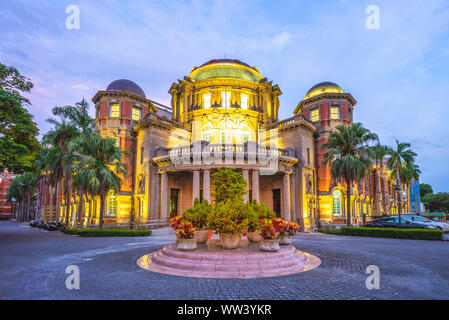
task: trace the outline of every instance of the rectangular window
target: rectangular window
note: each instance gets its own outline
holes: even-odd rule
[[[205,141],[210,143],[211,141],[211,131],[207,130],[209,131],[203,131],[201,135],[201,140]]]
[[[248,96],[245,94],[241,94],[241,108],[247,110],[248,108]]]
[[[110,117],[120,117],[120,105],[118,104],[111,104],[110,107]]]
[[[211,106],[211,95],[210,93],[208,94],[203,94],[203,106],[206,110],[206,108],[210,108]]]
[[[227,108],[231,107],[230,106],[230,102],[231,92],[222,92],[222,99],[221,103],[222,107]]]
[[[330,109],[330,118],[333,119],[340,119],[340,108],[337,106],[332,106]]]
[[[132,110],[132,119],[136,121],[139,121],[141,118],[142,114],[142,110],[139,108],[133,107]]]
[[[144,158],[144,149],[145,148],[141,147],[140,152],[141,152],[140,157],[140,163],[143,164]]]
[[[316,122],[320,120],[320,115],[319,108],[315,108],[317,109],[313,109],[310,114],[310,119],[312,122]]]
[[[232,144],[232,132],[227,130],[223,130],[222,132],[221,130],[221,143],[224,144]]]
[[[307,164],[310,165],[311,165],[310,149],[311,148],[307,148]]]

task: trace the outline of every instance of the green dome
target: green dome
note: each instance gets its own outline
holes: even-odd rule
[[[238,60],[224,59],[218,60],[212,60],[204,64],[198,68],[194,68],[190,75],[190,78],[195,81],[214,78],[236,78],[250,81],[254,82],[258,82],[262,77],[255,68],[250,67],[246,64],[243,63]]]

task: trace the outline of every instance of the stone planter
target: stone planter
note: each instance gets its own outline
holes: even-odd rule
[[[203,244],[207,242],[209,234],[209,230],[201,230],[199,231],[194,231],[194,239],[196,240],[197,244]]]
[[[220,238],[220,241],[222,248],[227,249],[235,249],[239,248],[242,235],[240,234],[229,234],[221,233],[219,234]]]
[[[258,231],[253,231],[255,232],[247,232],[247,237],[250,242],[255,243],[259,242],[263,239],[261,235],[260,235]]]
[[[177,248],[180,250],[184,251],[188,251],[195,250],[197,247],[197,243],[195,239],[178,239]]]
[[[260,243],[260,248],[262,251],[273,252],[278,251],[280,250],[279,241],[280,240],[269,240],[263,239]]]
[[[286,234],[287,235],[280,235],[279,238],[279,244],[282,245],[287,245],[291,244],[291,236]]]

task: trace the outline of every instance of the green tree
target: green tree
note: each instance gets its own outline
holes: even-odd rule
[[[387,198],[385,182],[385,170],[383,160],[389,153],[390,148],[388,146],[379,144],[374,145],[369,148],[369,156],[375,161],[376,165],[376,180],[380,179],[381,190],[382,206],[382,210],[384,214],[387,210]],[[376,205],[377,210],[377,214],[380,215],[380,208]],[[376,187],[380,184],[376,181]]]
[[[111,189],[119,190],[121,185],[121,179],[118,174],[122,174],[127,177],[127,165],[122,161],[122,157],[129,153],[122,150],[116,145],[116,140],[109,138],[104,139],[98,134],[95,133],[86,137],[84,153],[77,155],[78,159],[75,163],[77,173],[77,177],[86,183],[85,188],[91,195],[100,197],[100,218],[99,227],[102,229],[105,212],[105,202],[106,196]]]
[[[31,114],[26,110],[25,106],[30,105],[30,101],[21,95],[21,93],[28,93],[33,88],[33,84],[14,67],[8,67],[0,63],[0,171],[7,170],[14,173],[22,173],[28,170],[32,170],[34,161],[38,154],[41,146],[36,138],[39,132]]]
[[[425,195],[429,193],[433,194],[433,190],[431,186],[431,185],[423,183],[419,185],[420,191],[420,198],[422,199]]]
[[[425,204],[426,208],[433,212],[440,212],[449,213],[449,193],[439,193],[435,194],[431,193],[427,193],[422,199],[422,202]]]
[[[12,180],[7,192],[6,198],[8,202],[16,201],[19,205],[19,213],[17,219],[19,222],[31,220],[31,210],[32,200],[36,192],[38,178],[38,174],[34,172],[26,172],[22,175],[17,177]]]
[[[331,176],[338,181],[344,181],[346,184],[346,197],[347,203],[346,207],[347,219],[347,226],[351,225],[351,215],[350,211],[351,205],[351,188],[352,184],[365,177],[371,165],[371,161],[368,157],[368,151],[369,143],[378,139],[377,135],[365,128],[359,123],[355,123],[349,126],[340,125],[336,127],[336,131],[330,133],[327,143],[322,145],[321,149],[328,149],[324,155],[323,164],[329,165]]]
[[[403,169],[408,165],[413,164],[415,158],[417,154],[411,149],[410,143],[400,142],[397,139],[395,148],[391,148],[389,151],[390,157],[387,163],[388,168],[392,170],[392,175],[396,177],[396,182],[398,185],[402,183],[401,190],[406,186],[406,169]],[[401,205],[402,204],[398,203],[399,207],[399,213],[401,213]]]
[[[222,167],[212,174],[212,186],[214,190],[212,194],[215,198],[215,203],[217,203],[231,199],[231,200],[236,199],[242,200],[243,195],[247,193],[246,186],[247,188],[247,183],[240,172],[233,168],[228,168]]]

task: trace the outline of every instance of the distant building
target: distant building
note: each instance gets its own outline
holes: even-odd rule
[[[420,191],[419,185],[419,181],[413,180],[410,184],[410,195],[409,193],[410,199],[411,212],[421,213]]]
[[[11,183],[11,180],[17,176],[12,174],[11,174],[6,171],[0,174],[0,219],[8,219],[12,218],[13,214],[13,205],[11,202],[7,202],[6,198],[6,194],[9,187]]]

